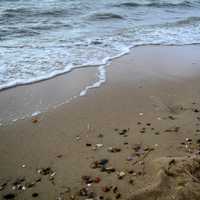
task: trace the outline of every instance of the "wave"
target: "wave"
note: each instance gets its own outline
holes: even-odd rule
[[[117,19],[121,20],[125,18],[124,17],[118,14],[110,13],[95,13],[97,14],[92,14],[89,18],[92,20],[108,20]]]
[[[132,2],[128,2],[117,4],[114,6],[121,7],[154,7],[158,8],[167,7],[192,7],[200,3],[200,2],[192,3],[194,2],[187,1],[183,1],[178,3],[168,2],[156,2],[140,3]]]
[[[196,16],[192,17],[189,17],[185,19],[176,21],[174,22],[170,22],[170,23],[168,22],[164,24],[161,25],[161,27],[180,27],[184,26],[195,25],[195,24],[199,25],[200,21],[200,17]]]
[[[0,17],[0,21],[6,20],[8,23],[10,19],[20,19],[27,20],[28,17],[47,17],[45,18],[54,17],[61,17],[75,15],[82,13],[76,9],[72,11],[71,9],[67,8],[56,8],[48,10],[42,10],[35,8],[26,8],[20,7],[18,8],[6,9],[2,11]]]

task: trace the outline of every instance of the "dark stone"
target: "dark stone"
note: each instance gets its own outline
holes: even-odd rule
[[[9,193],[5,195],[2,197],[5,199],[13,199],[17,196],[13,193]]]
[[[118,199],[121,198],[121,194],[120,193],[116,194],[116,197],[114,198]]]
[[[39,194],[37,193],[33,193],[32,196],[33,197],[35,198],[39,196]]]
[[[105,165],[109,162],[108,159],[102,159],[99,161],[99,165]]]
[[[49,175],[47,174],[53,173],[52,169],[49,167],[45,168],[42,168],[40,174],[45,175]]]

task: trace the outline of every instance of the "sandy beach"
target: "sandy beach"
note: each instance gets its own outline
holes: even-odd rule
[[[88,85],[87,80],[95,79],[96,68],[74,70],[70,79],[67,74],[45,81],[26,86],[22,86],[0,92],[0,100],[1,116],[6,116],[6,112],[21,113],[18,111],[30,112],[42,98],[43,106],[49,110],[35,117],[23,119],[0,127],[0,193],[1,199],[32,199],[51,200],[100,199],[110,200],[119,199],[142,200],[200,200],[200,194],[200,78],[200,45],[188,45],[184,46],[150,46],[136,47],[128,54],[114,60],[107,68],[107,81],[99,88],[89,90],[86,96],[74,98],[71,102],[62,105],[56,108],[52,105],[60,102],[69,95],[73,96],[80,92],[78,85]],[[73,80],[77,80],[77,86],[73,86]]]

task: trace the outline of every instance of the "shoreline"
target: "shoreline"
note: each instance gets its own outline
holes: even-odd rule
[[[14,122],[28,118],[33,117],[35,113],[39,113],[48,112],[49,108],[48,109],[47,104],[49,104],[51,109],[52,107],[56,108],[65,104],[78,97],[79,98],[82,96],[87,95],[87,92],[94,88],[95,89],[99,87],[93,86],[98,83],[101,85],[102,83],[107,81],[105,76],[104,79],[106,80],[102,82],[101,77],[98,76],[102,71],[98,69],[102,66],[105,70],[105,74],[107,73],[107,69],[114,64],[111,64],[119,61],[123,57],[129,55],[134,56],[134,51],[138,49],[149,48],[153,47],[163,48],[161,47],[168,48],[173,47],[177,48],[181,47],[185,48],[189,47],[199,47],[200,45],[198,44],[174,45],[163,45],[158,44],[154,45],[137,45],[130,48],[129,52],[123,53],[123,55],[117,56],[113,58],[109,59],[105,65],[97,65],[85,67],[80,67],[72,69],[70,72],[66,72],[44,80],[37,81],[32,83],[24,84],[0,90],[0,105],[4,104],[5,101],[9,101],[5,107],[11,106],[18,107],[18,105],[12,105],[12,103],[7,96],[11,96],[11,98],[16,98],[15,101],[18,101],[18,99],[24,99],[27,101],[36,101],[30,96],[35,96],[42,101],[45,97],[39,93],[47,93],[44,95],[49,95],[49,90],[50,90],[48,85],[52,85],[56,87],[61,82],[64,84],[68,84],[68,78],[71,82],[71,75],[75,80],[85,78],[81,74],[88,74],[87,80],[80,84],[78,83],[79,88],[75,88],[76,92],[74,94],[74,88],[67,88],[67,91],[71,95],[66,95],[63,97],[59,93],[59,102],[50,102],[52,101],[46,102],[38,111],[37,107],[40,107],[41,102],[38,101],[33,103],[29,106],[36,107],[28,115],[22,114],[27,112],[27,108],[20,114],[21,111],[17,110],[17,111],[13,113],[8,113],[12,116],[21,116],[17,118],[12,118],[4,120],[5,115],[2,117],[0,113],[0,121],[1,127],[3,124],[7,125]],[[27,103],[23,101],[23,102],[19,109],[23,109],[24,103]],[[63,89],[63,86],[61,86],[62,90],[60,93],[67,93]],[[25,90],[27,94],[23,95],[21,91]],[[0,106],[1,110],[3,110],[1,106]],[[5,111],[5,112],[7,116],[7,111]],[[54,82],[58,81],[58,83]],[[39,87],[39,89],[36,88]],[[27,91],[30,90],[30,92]]]
[[[0,128],[0,156],[1,160],[0,173],[0,182],[8,184],[0,192],[3,198],[9,193],[15,194],[16,199],[31,199],[33,194],[38,194],[37,199],[98,199],[102,196],[106,199],[116,199],[151,200],[157,198],[164,200],[170,199],[173,194],[176,200],[192,199],[197,200],[200,196],[198,188],[199,173],[195,170],[199,167],[199,155],[200,147],[198,142],[200,138],[199,130],[200,126],[199,120],[200,104],[199,86],[200,59],[198,55],[200,46],[150,46],[134,48],[131,53],[113,61],[107,68],[107,82],[97,89],[91,90],[85,96],[75,99],[69,103],[43,113],[32,119],[19,120],[11,125]],[[58,86],[59,90],[52,90],[52,86],[59,83],[58,79],[45,82],[39,84],[51,89],[44,94],[49,99],[48,93],[54,92],[52,96],[56,96],[58,92],[64,91],[63,83]],[[15,180],[25,176],[25,179],[18,184],[26,189],[12,189]],[[81,71],[79,75],[75,74],[73,78],[81,81],[84,73]],[[88,71],[84,77],[94,77],[95,72]],[[34,88],[42,93],[36,86],[30,84],[29,89]],[[34,186],[29,188],[27,184],[34,182]],[[168,175],[175,173],[175,177]],[[101,167],[105,167],[104,172]],[[35,182],[40,178],[40,182]],[[186,170],[185,165],[189,166]]]

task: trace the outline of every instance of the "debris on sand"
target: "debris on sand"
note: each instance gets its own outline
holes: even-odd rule
[[[200,199],[200,170],[199,172],[200,164],[200,158],[195,156],[189,157],[176,157],[172,158],[165,157],[157,159],[152,162],[153,168],[155,171],[156,177],[154,181],[148,186],[140,190],[133,192],[128,199],[131,200],[151,200],[155,199],[155,197],[161,200],[175,199],[180,200],[189,200],[187,199],[195,200]]]

